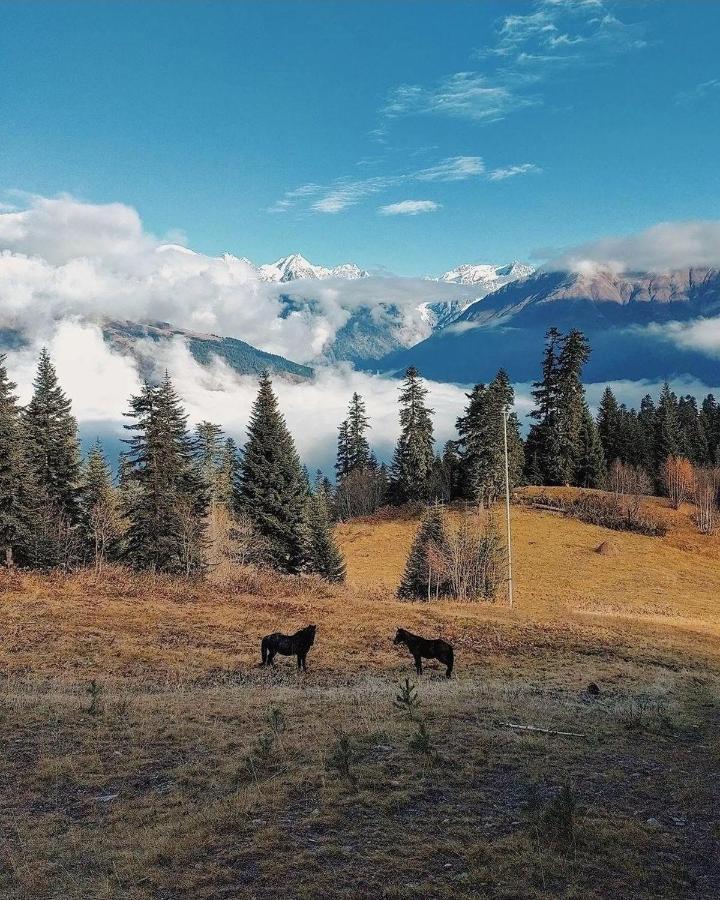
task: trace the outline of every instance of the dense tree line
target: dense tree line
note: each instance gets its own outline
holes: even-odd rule
[[[311,486],[267,375],[261,376],[242,451],[214,422],[202,421],[192,431],[169,376],[156,384],[147,383],[129,402],[126,450],[121,456],[116,480],[98,442],[82,460],[75,418],[47,351],[41,351],[30,401],[23,407],[0,355],[0,559],[35,568],[70,567],[116,560],[142,570],[188,574],[201,573],[207,565],[208,527],[222,511],[234,534],[248,537],[242,556],[289,574],[311,572],[333,581],[344,579],[344,563],[332,533],[334,521],[374,513],[381,505],[461,501],[490,506],[504,493],[506,440],[510,487],[525,483],[602,487],[629,474],[656,491],[668,490],[668,466],[679,473],[678,459],[704,470],[720,467],[720,403],[710,394],[699,405],[691,395],[678,397],[666,383],[656,401],[648,394],[636,410],[619,403],[610,387],[606,388],[594,419],[586,401],[581,372],[591,353],[587,338],[577,329],[564,334],[553,328],[547,333],[527,438],[523,442],[509,375],[501,369],[490,383],[474,385],[456,425],[457,436],[437,452],[427,388],[418,370],[409,367],[398,390],[399,434],[389,468],[379,463],[369,439],[371,423],[363,397],[354,392],[339,428],[334,484],[320,471]]]
[[[243,454],[215,423],[201,422],[191,434],[183,407],[168,375],[158,384],[145,383],[138,395],[130,399],[127,448],[120,458],[117,485],[98,441],[82,462],[76,423],[47,351],[41,351],[32,399],[24,408],[20,406],[3,360],[0,356],[0,551],[6,563],[38,568],[70,568],[114,559],[140,570],[188,575],[202,573],[206,566],[207,529],[214,511],[223,507],[237,524],[243,517],[252,525],[254,560],[286,573],[314,573],[334,582],[344,579],[344,562],[334,539],[329,506],[309,485],[267,375],[261,377]]]

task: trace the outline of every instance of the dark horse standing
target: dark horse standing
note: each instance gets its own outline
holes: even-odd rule
[[[274,665],[274,658],[277,653],[287,656],[296,655],[298,671],[302,670],[307,671],[306,660],[307,653],[314,642],[317,626],[312,624],[290,636],[280,633],[274,633],[264,637],[261,644],[262,665]]]
[[[417,674],[422,674],[422,659],[436,659],[447,666],[446,677],[450,678],[453,670],[454,656],[452,646],[444,640],[438,639],[427,639],[413,634],[402,628],[398,628],[396,635],[393,642],[395,645],[402,644],[406,645],[414,658]]]

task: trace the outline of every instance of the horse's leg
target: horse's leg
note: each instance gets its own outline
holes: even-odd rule
[[[274,668],[275,666],[274,659],[277,651],[271,648],[268,653],[268,659],[267,657],[268,665],[269,665]]]
[[[445,661],[447,666],[446,675],[447,679],[451,677],[454,665],[454,654],[451,650],[447,657]]]
[[[302,668],[302,655],[301,653],[297,653],[297,668],[298,672],[300,672]]]
[[[306,656],[306,652],[302,654],[302,662],[303,672],[307,672]]]
[[[416,655],[414,656],[417,675],[420,676],[422,673],[422,660],[420,655]]]

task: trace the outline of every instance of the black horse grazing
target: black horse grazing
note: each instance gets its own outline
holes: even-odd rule
[[[445,641],[440,639],[427,639],[413,634],[402,628],[398,628],[393,644],[396,645],[404,643],[408,648],[414,658],[417,674],[422,674],[422,659],[436,659],[447,666],[446,677],[450,678],[452,673],[454,661],[453,647]]]
[[[311,624],[290,636],[280,633],[274,633],[264,637],[261,644],[262,665],[274,665],[274,658],[277,653],[287,656],[296,655],[298,670],[307,671],[306,660],[307,653],[314,642],[317,626]]]

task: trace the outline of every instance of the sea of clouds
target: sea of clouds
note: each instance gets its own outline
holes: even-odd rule
[[[117,452],[130,396],[139,390],[141,381],[136,361],[107,347],[98,323],[106,318],[136,321],[161,320],[191,331],[229,335],[299,362],[317,362],[355,309],[389,302],[407,313],[401,325],[407,342],[424,337],[418,306],[424,302],[470,298],[473,288],[410,278],[377,278],[268,284],[259,280],[251,264],[232,256],[211,257],[183,248],[178,235],[154,236],[145,229],[137,211],[121,203],[91,204],[64,196],[25,198],[22,207],[0,210],[0,328],[22,332],[27,345],[7,352],[7,366],[23,401],[29,399],[39,348],[48,346],[86,442],[100,436],[108,443],[111,456]],[[316,365],[316,378],[308,383],[290,383],[276,378],[276,392],[307,466],[331,471],[337,430],[354,390],[364,395],[372,422],[372,441],[380,457],[388,460],[398,433],[397,407],[398,381],[388,377],[358,372],[346,365]],[[146,360],[158,374],[168,370],[185,405],[191,424],[206,419],[220,424],[241,443],[257,386],[254,378],[240,376],[221,361],[202,367],[192,357],[184,341],[178,338],[164,345],[147,345]],[[618,267],[634,268],[633,250],[648,263],[657,261],[675,236],[686,254],[708,261],[720,242],[716,223],[678,223],[675,233],[666,225],[625,240],[617,238],[564,253],[566,261],[599,261],[605,251]],[[467,386],[428,382],[428,401],[435,411],[435,428],[439,446],[454,434],[455,420],[464,407]],[[720,327],[716,320],[663,326],[665,338],[716,355],[720,350]],[[637,404],[645,392],[657,393],[659,386],[636,381],[615,386],[627,403]],[[530,385],[517,385],[518,411],[523,419],[531,406]],[[676,389],[702,395],[706,386],[689,381]],[[596,403],[603,386],[588,386],[590,403]],[[288,310],[283,293],[298,301]],[[652,250],[654,236],[661,248]]]

